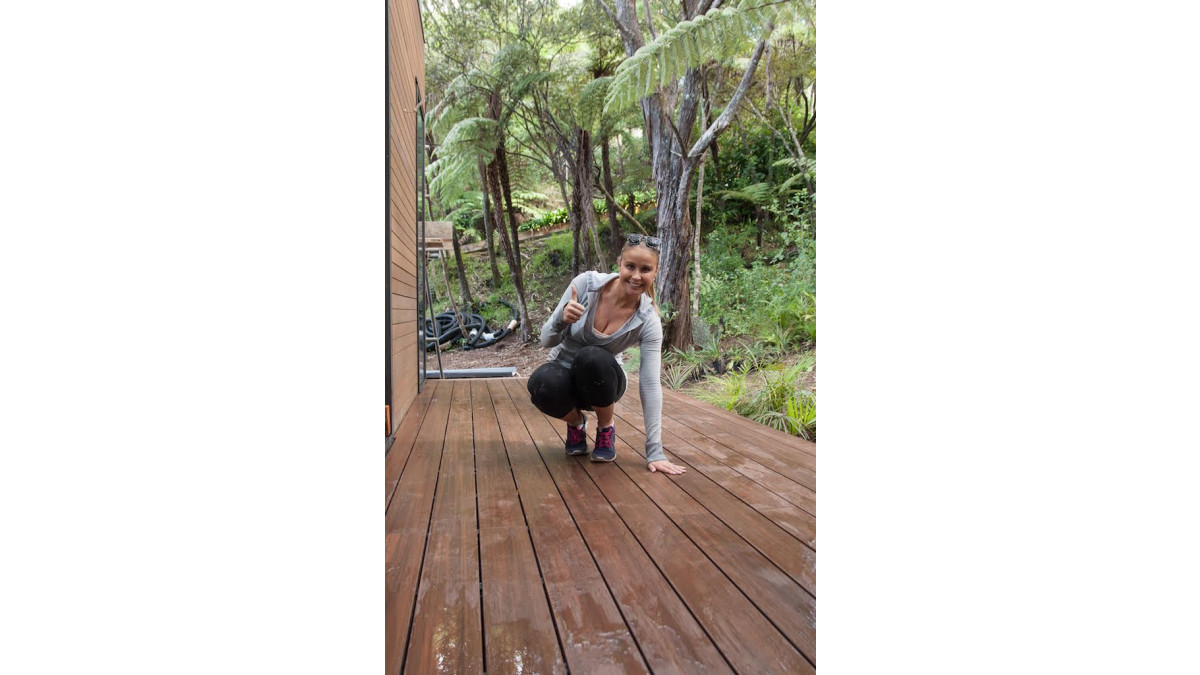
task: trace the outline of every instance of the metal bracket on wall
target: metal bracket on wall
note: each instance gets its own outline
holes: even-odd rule
[[[422,325],[426,319],[434,326],[438,325],[435,317],[431,293],[429,288],[427,271],[428,261],[428,255],[423,255],[422,265],[423,269],[422,272],[426,283],[424,285],[425,305],[427,317],[422,317]],[[439,374],[444,372],[441,349],[436,337],[432,338],[425,336],[425,332],[423,327],[419,326],[422,338],[421,343],[421,349],[427,349],[427,342],[432,341],[435,346]]]

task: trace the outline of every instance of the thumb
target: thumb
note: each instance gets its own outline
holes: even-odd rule
[[[571,292],[571,300],[573,301],[577,301],[577,291],[576,287],[572,284],[570,288]]]
[[[656,472],[656,468],[654,464],[652,462],[648,467],[650,472]]]

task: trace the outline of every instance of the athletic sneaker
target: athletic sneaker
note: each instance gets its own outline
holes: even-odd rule
[[[610,462],[614,460],[616,455],[615,450],[615,425],[610,425],[598,430],[596,440],[596,444],[594,449],[590,456],[591,462]]]
[[[568,424],[567,438],[565,448],[567,456],[583,455],[588,453],[586,431],[587,423],[586,418],[584,422],[579,428]]]

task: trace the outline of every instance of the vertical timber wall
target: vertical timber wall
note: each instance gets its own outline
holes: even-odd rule
[[[394,432],[409,409],[418,392],[417,313],[417,158],[417,90],[425,93],[424,60],[425,47],[418,0],[387,0],[387,160],[388,300],[388,328],[387,347],[390,358],[389,389],[391,409],[391,428],[388,433]]]

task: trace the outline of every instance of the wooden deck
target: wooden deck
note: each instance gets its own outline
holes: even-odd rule
[[[529,401],[524,378],[430,381],[403,422],[385,463],[386,539],[386,673],[676,672],[815,673],[815,445],[670,391],[664,391],[663,442],[670,459],[689,468],[681,477],[648,473],[643,460],[644,430],[635,381],[617,408],[618,460],[611,464],[595,464],[563,454],[564,424],[538,412]]]

